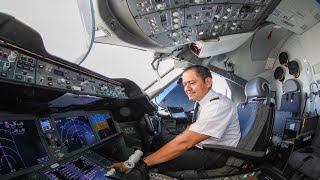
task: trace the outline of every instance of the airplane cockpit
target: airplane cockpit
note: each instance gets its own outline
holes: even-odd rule
[[[167,179],[240,179],[277,180],[286,179],[299,180],[320,179],[320,129],[319,120],[320,90],[320,66],[318,45],[320,34],[320,0],[120,0],[79,0],[71,2],[60,1],[50,2],[33,0],[25,2],[4,1],[0,7],[0,161],[0,179],[48,180],[85,179],[95,180],[114,179],[149,179],[154,180]],[[226,163],[217,169],[192,169],[164,172],[154,167],[140,167],[139,163],[147,156],[184,132],[192,122],[195,111],[195,102],[188,99],[182,81],[183,70],[190,65],[200,65],[208,68],[212,75],[212,89],[230,99],[236,104],[240,123],[241,139],[236,147],[217,145],[204,146],[204,150],[223,153],[227,158]],[[129,171],[122,172],[108,166],[118,162],[128,162]]]

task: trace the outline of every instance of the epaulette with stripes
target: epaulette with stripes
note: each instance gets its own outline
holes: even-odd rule
[[[219,100],[220,99],[219,96],[217,96],[213,97],[211,100],[210,98],[210,102],[215,100]]]

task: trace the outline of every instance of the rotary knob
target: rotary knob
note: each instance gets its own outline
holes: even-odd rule
[[[11,51],[10,55],[8,57],[8,61],[11,63],[15,62],[17,58],[18,54],[18,52],[16,51]]]

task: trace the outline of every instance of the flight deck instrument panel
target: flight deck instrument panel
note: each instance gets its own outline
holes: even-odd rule
[[[35,54],[31,54],[17,47],[5,46],[0,44],[0,79],[8,80],[40,87],[53,88],[66,91],[77,92],[88,94],[92,94],[97,96],[119,98],[128,98],[124,89],[119,82],[113,80],[108,78],[95,77],[89,73],[85,74],[84,71],[78,70],[75,68],[62,63],[59,63]]]
[[[36,125],[34,119],[26,120],[19,120],[19,119],[7,121],[3,118],[0,122],[0,155],[1,159],[0,170],[0,175],[3,175],[11,173],[34,166],[49,161],[49,158],[44,147],[36,130]]]
[[[269,8],[277,1],[267,0],[173,0],[126,0],[131,13],[135,21],[141,30],[150,38],[166,47],[187,44],[193,41],[208,39],[220,36],[248,32],[254,30],[260,22],[267,15]]]

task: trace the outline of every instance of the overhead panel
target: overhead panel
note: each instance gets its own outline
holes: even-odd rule
[[[313,0],[283,0],[267,19],[267,21],[269,21],[281,26],[289,30],[298,34],[301,34],[306,31],[320,21],[320,6],[319,1]]]
[[[267,0],[126,0],[131,13],[140,29],[148,36],[155,41],[167,47],[187,44],[193,41],[215,38],[221,36],[248,32],[254,30],[262,19],[263,20],[267,15],[268,9],[275,7],[275,1]]]

